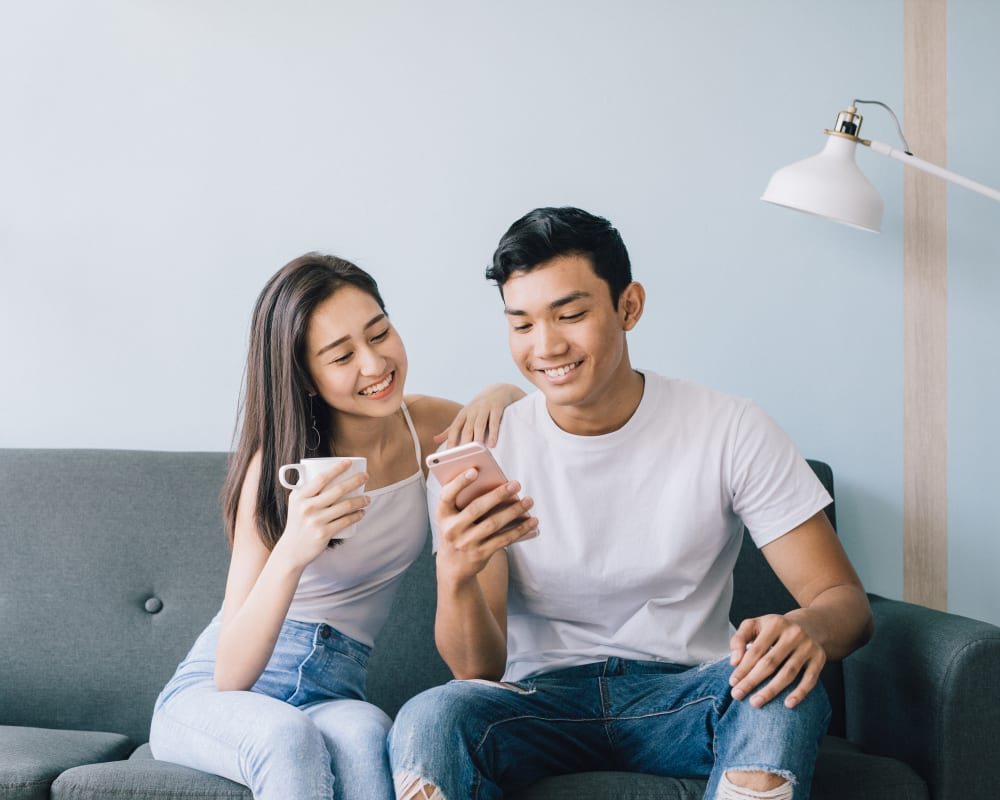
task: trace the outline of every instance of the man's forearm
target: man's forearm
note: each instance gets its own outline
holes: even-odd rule
[[[841,660],[869,640],[873,631],[872,613],[867,597],[862,587],[857,585],[841,585],[827,589],[819,595],[806,607],[789,612],[786,616],[794,620],[807,630],[817,643],[822,646],[830,660]]]
[[[457,679],[477,678],[500,680],[506,668],[506,637],[489,606],[477,579],[454,586],[439,581],[435,625],[435,638],[439,653]]]

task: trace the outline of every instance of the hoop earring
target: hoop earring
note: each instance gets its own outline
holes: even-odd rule
[[[321,436],[316,423],[313,405],[313,399],[314,395],[309,394],[309,410],[311,421],[311,426],[306,436],[306,446],[307,452],[316,452],[320,446],[321,440]]]

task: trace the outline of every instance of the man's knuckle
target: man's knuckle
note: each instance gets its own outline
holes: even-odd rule
[[[485,523],[487,531],[490,535],[497,533],[503,527],[503,523],[495,516],[486,517]]]
[[[769,671],[772,672],[781,664],[781,660],[771,650],[761,657],[760,664]]]

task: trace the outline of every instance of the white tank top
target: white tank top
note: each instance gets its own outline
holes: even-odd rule
[[[404,572],[420,554],[429,531],[425,483],[421,467],[421,450],[418,436],[404,403],[402,411],[413,440],[418,466],[416,473],[397,483],[366,492],[371,500],[354,536],[323,552],[303,572],[287,615],[288,619],[312,623],[325,623],[370,647],[385,622]]]

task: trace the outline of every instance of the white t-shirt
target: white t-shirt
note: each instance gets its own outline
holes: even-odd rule
[[[732,595],[732,572],[740,550],[744,523],[759,547],[783,535],[829,504],[832,500],[787,436],[753,402],[645,371],[644,393],[636,412],[621,429],[601,436],[576,436],[563,431],[550,419],[542,393],[533,393],[505,410],[495,455],[507,476],[522,483],[524,495],[534,498],[540,536],[509,547],[508,652],[505,680],[519,680],[541,672],[602,660],[610,656],[693,665],[726,656],[732,631],[728,616]],[[433,521],[439,487],[432,480],[429,495]]]

